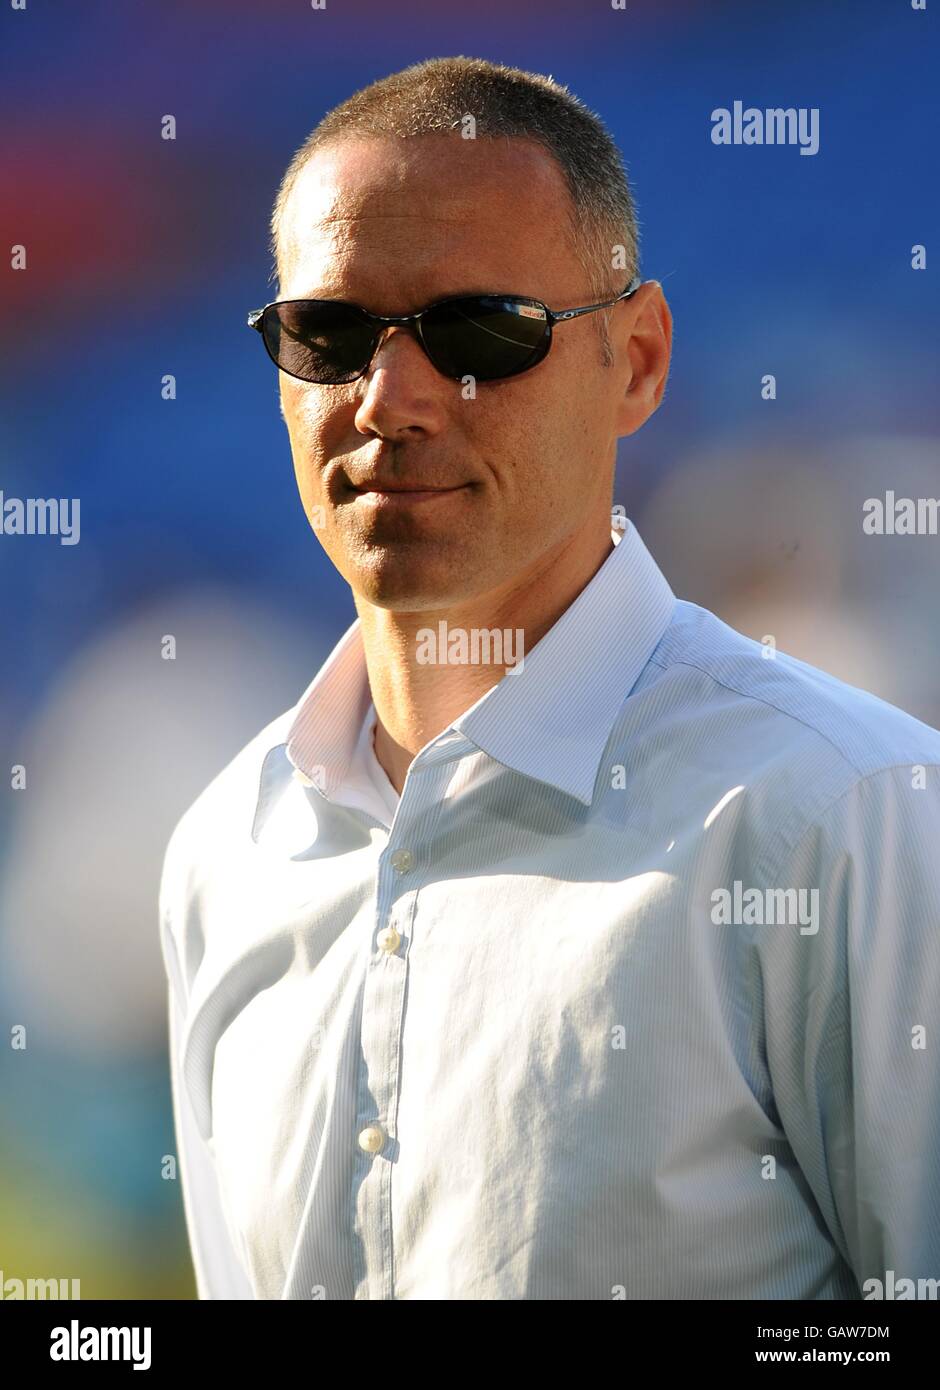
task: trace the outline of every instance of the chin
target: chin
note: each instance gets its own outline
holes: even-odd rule
[[[466,566],[459,564],[459,550],[450,540],[439,544],[396,542],[380,543],[361,541],[336,565],[355,593],[374,605],[387,608],[433,609],[465,596],[468,587],[463,572]]]
[[[435,585],[428,576],[408,581],[403,577],[397,582],[375,583],[373,578],[356,580],[354,587],[359,595],[373,606],[392,611],[411,612],[434,611],[445,607],[465,597],[463,591],[453,583],[453,576]]]
[[[443,607],[466,596],[466,587],[451,567],[438,563],[380,562],[376,564],[353,568],[346,578],[355,592],[372,605],[392,610],[413,611],[431,610]]]

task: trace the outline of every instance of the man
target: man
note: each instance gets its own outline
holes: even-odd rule
[[[300,701],[249,744],[182,818],[168,849],[161,896],[162,941],[170,983],[172,1080],[187,1219],[201,1298],[289,1299],[861,1298],[867,1280],[940,1274],[939,865],[940,735],[894,708],[782,654],[774,658],[697,606],[676,599],[633,526],[611,527],[616,441],[637,431],[662,401],[671,347],[671,314],[655,280],[637,286],[635,217],[620,157],[600,123],[555,82],[478,60],[428,61],[366,88],[329,114],[291,162],[274,209],[278,302],[251,317],[275,362],[300,494],[314,533],[351,588],[358,616]]]

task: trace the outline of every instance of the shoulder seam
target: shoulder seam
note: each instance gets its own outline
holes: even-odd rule
[[[747,700],[755,702],[775,711],[783,717],[803,726],[830,746],[838,756],[861,780],[894,766],[905,766],[905,763],[888,764],[865,773],[834,741],[831,736],[791,711],[782,708],[764,696],[743,690],[720,679],[706,667],[693,661],[678,659],[667,664],[653,655],[649,662],[665,672],[675,666],[684,666],[700,672],[718,686]],[[912,720],[916,716],[906,715]],[[861,691],[862,695],[872,692]],[[907,713],[900,709],[901,714]]]

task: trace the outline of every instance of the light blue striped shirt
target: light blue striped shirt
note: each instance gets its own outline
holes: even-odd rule
[[[297,706],[272,723],[220,774],[180,821],[167,850],[161,893],[161,940],[170,986],[171,1075],[185,1209],[200,1297],[280,1299],[827,1299],[872,1297],[879,1283],[940,1277],[940,733],[897,709],[733,631],[705,609],[676,598],[631,523],[602,567],[512,676],[507,676],[414,757],[391,824],[374,787],[369,801],[353,757],[371,701],[358,622],[345,634]]]

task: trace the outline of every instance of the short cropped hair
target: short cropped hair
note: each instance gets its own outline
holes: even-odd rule
[[[427,60],[385,77],[360,90],[329,111],[297,150],[280,183],[271,220],[272,279],[282,273],[282,231],[285,209],[298,176],[315,150],[351,137],[407,139],[419,135],[460,133],[470,115],[475,123],[475,138],[518,137],[536,141],[557,161],[569,191],[572,246],[587,275],[589,292],[600,301],[623,289],[638,271],[638,231],[632,195],[620,151],[600,119],[566,88],[549,77],[486,61],[462,56]]]

